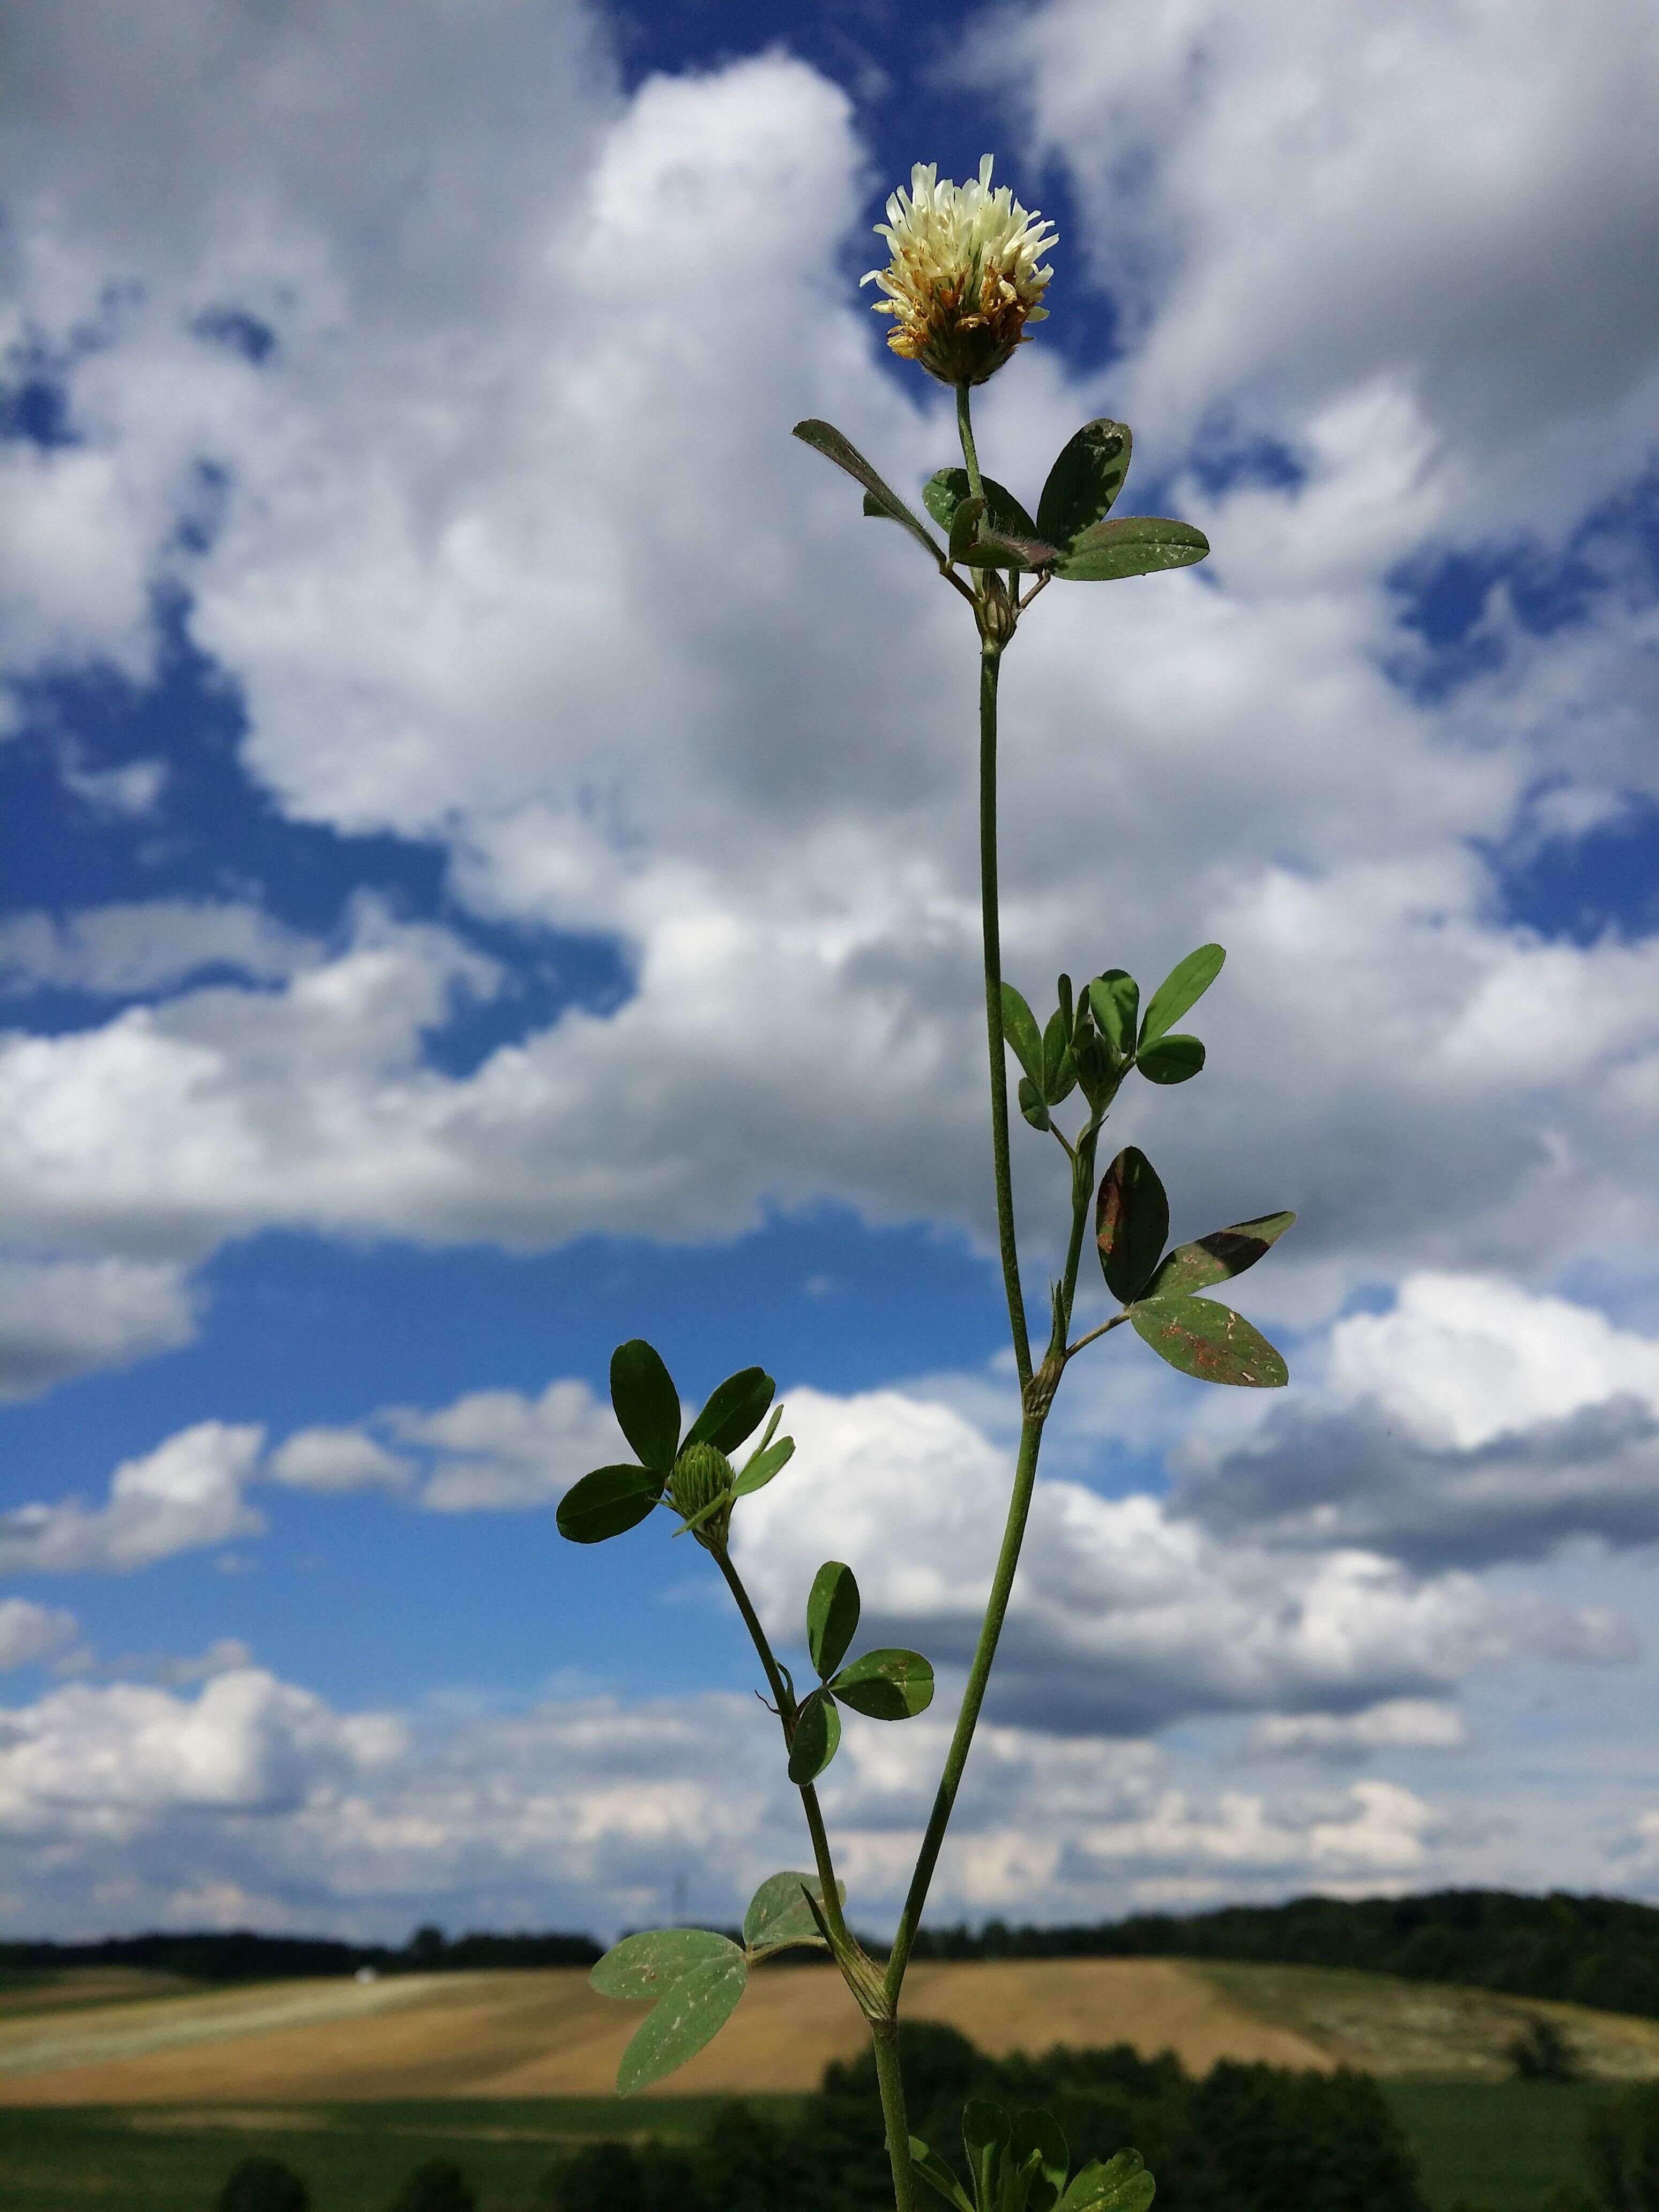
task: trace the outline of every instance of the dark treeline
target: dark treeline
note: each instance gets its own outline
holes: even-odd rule
[[[1659,1908],[1620,1899],[1557,1893],[1540,1898],[1500,1891],[1462,1890],[1407,1897],[1349,1901],[1312,1895],[1275,1906],[1234,1906],[1193,1916],[1150,1914],[1095,1926],[1015,1927],[994,1921],[981,1928],[922,1931],[915,1950],[917,1958],[964,1959],[1155,1956],[1348,1968],[1578,2002],[1607,2009],[1659,2017]]]
[[[453,1939],[429,1925],[417,1929],[403,1948],[356,1945],[325,1938],[268,1936],[245,1930],[220,1933],[155,1933],[87,1942],[15,1942],[0,1943],[0,1979],[101,1966],[137,1967],[206,1982],[245,1982],[349,1974],[365,1967],[386,1973],[488,1968],[590,1966],[601,1956],[601,1946],[586,1936],[556,1933],[468,1933]]]
[[[921,1932],[915,1955],[936,1960],[1148,1955],[1340,1967],[1449,1983],[1659,2017],[1659,1908],[1629,1901],[1559,1893],[1540,1898],[1498,1891],[1450,1891],[1420,1896],[1351,1901],[1314,1896],[1273,1906],[1234,1906],[1192,1916],[1152,1914],[1093,1925],[1039,1927],[1003,1923]],[[155,1934],[87,1943],[0,1943],[0,1978],[95,1966],[134,1966],[215,1983],[349,1973],[366,1966],[385,1972],[592,1965],[602,1948],[586,1935],[469,1933],[452,1939],[430,1925],[417,1929],[403,1948],[359,1946],[319,1938],[230,1934]]]

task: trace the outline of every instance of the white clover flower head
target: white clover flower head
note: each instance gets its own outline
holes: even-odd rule
[[[1041,301],[1053,270],[1036,264],[1058,240],[1053,227],[1015,201],[1008,187],[992,188],[993,156],[982,158],[977,179],[962,185],[938,180],[936,165],[915,166],[908,195],[902,188],[887,201],[887,222],[874,227],[892,248],[889,264],[863,276],[887,295],[874,310],[895,318],[888,345],[947,384],[981,384],[1003,365],[1029,335],[1024,325],[1045,318]]]

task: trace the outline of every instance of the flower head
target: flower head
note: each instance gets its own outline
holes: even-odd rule
[[[888,267],[865,275],[887,295],[875,309],[896,319],[887,343],[944,382],[981,384],[1004,364],[1027,335],[1024,325],[1045,318],[1040,301],[1053,270],[1036,264],[1058,240],[1053,227],[1015,201],[1008,187],[991,189],[993,156],[981,160],[978,179],[961,185],[938,179],[935,164],[913,167],[910,192],[899,190],[887,202],[888,222],[874,226],[892,248]]]

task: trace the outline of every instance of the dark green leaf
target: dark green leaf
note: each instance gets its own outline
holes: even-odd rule
[[[758,1367],[750,1367],[726,1378],[714,1391],[685,1437],[685,1448],[705,1442],[728,1455],[760,1425],[776,1391],[773,1378]]]
[[[1077,1075],[1070,1048],[1071,1023],[1069,1009],[1062,1006],[1050,1018],[1043,1031],[1043,1096],[1049,1105],[1060,1104],[1076,1085]]]
[[[821,1690],[811,1692],[800,1706],[788,1758],[789,1779],[799,1787],[811,1782],[827,1767],[838,1747],[841,1735],[841,1719],[834,1698]]]
[[[663,1480],[640,1466],[618,1464],[601,1468],[583,1477],[565,1494],[557,1510],[556,1523],[561,1534],[573,1542],[593,1544],[634,1528],[650,1513],[662,1495]]]
[[[1001,984],[1001,1004],[1005,1037],[1026,1073],[1041,1091],[1043,1076],[1043,1058],[1042,1036],[1030,1008],[1020,993],[1006,981]]]
[[[673,1983],[697,1967],[726,1960],[735,1948],[726,1937],[699,1928],[648,1930],[626,1937],[605,1954],[590,1972],[591,1985],[605,1996],[635,2001],[656,2001]]]
[[[1136,1064],[1144,1078],[1165,1086],[1181,1084],[1196,1076],[1205,1066],[1206,1050],[1199,1038],[1183,1034],[1170,1034],[1139,1051]]]
[[[725,1942],[726,1956],[696,1966],[671,1983],[625,2050],[618,2072],[617,2088],[619,2095],[630,2096],[678,2069],[712,2040],[736,2007],[746,1984],[749,1965],[738,1946]]]
[[[794,425],[793,434],[833,461],[866,489],[866,514],[875,514],[900,524],[912,533],[935,560],[943,565],[945,553],[921,520],[898,497],[840,431],[822,420],[808,419]]]
[[[1128,518],[1099,521],[1072,541],[1054,573],[1067,580],[1113,580],[1190,565],[1204,558],[1211,548],[1204,534],[1190,525],[1165,518]]]
[[[1066,1036],[1069,1041],[1074,1032],[1075,1024],[1073,983],[1069,975],[1062,974],[1057,980],[1058,1009],[1061,1016]]]
[[[900,1649],[881,1649],[866,1653],[836,1675],[829,1686],[837,1698],[863,1715],[886,1722],[918,1716],[931,1703],[934,1690],[933,1673],[929,1662],[918,1653]]]
[[[1052,1124],[1039,1087],[1030,1078],[1022,1076],[1018,1085],[1018,1098],[1021,1113],[1030,1125],[1040,1131],[1047,1131]]]
[[[975,2212],[973,2203],[943,2160],[920,2138],[910,2136],[909,2146],[913,2166],[929,2184],[933,2189],[958,2212]]]
[[[1139,1003],[1139,988],[1133,978],[1124,970],[1114,969],[1092,980],[1088,987],[1088,1002],[1099,1031],[1120,1057],[1127,1057],[1134,1047]]]
[[[1097,1243],[1107,1285],[1122,1304],[1128,1304],[1141,1292],[1156,1267],[1168,1235],[1169,1206],[1164,1186],[1149,1160],[1137,1147],[1123,1149],[1110,1164],[1099,1188],[1096,1216]]]
[[[1031,2108],[1016,2114],[1012,2132],[1012,2159],[1023,2167],[1036,2160],[1036,2174],[1024,2198],[1030,2212],[1050,2212],[1066,2186],[1070,2153],[1063,2130],[1050,2113]]]
[[[1196,949],[1176,965],[1152,995],[1141,1025],[1139,1043],[1140,1050],[1163,1036],[1205,994],[1220,971],[1227,955],[1222,946],[1209,943]]]
[[[1146,2170],[1138,2151],[1125,2148],[1104,2163],[1096,2160],[1085,2166],[1073,2179],[1060,2201],[1060,2212],[1148,2212],[1155,2193],[1154,2178]]]
[[[1092,1109],[1098,1112],[1109,1100],[1122,1077],[1123,1063],[1115,1057],[1109,1042],[1092,1030],[1074,1041],[1073,1059],[1079,1082]]]
[[[957,509],[972,496],[967,471],[960,466],[937,471],[923,489],[923,502],[929,514],[950,534],[952,531]],[[1018,501],[1000,483],[988,477],[982,477],[984,520],[994,531],[1027,539],[1042,535]]]
[[[821,1900],[823,1893],[816,1875],[785,1871],[769,1878],[757,1890],[745,1914],[743,1929],[744,1942],[751,1960],[788,1947],[822,1944],[824,1940],[807,1896]],[[836,1885],[844,1903],[845,1884]]]
[[[1103,520],[1121,489],[1131,459],[1132,434],[1127,424],[1103,418],[1087,422],[1063,447],[1050,471],[1040,497],[1034,533],[1066,548],[1086,528]]]
[[[963,2137],[979,2212],[998,2212],[1002,2166],[1010,2148],[1011,2131],[1007,2113],[1000,2106],[983,2100],[972,2100],[965,2105],[963,2119]]]
[[[1239,1274],[1255,1264],[1296,1220],[1294,1212],[1283,1212],[1238,1223],[1173,1249],[1164,1261],[1146,1291],[1149,1298],[1188,1294]]]
[[[623,1435],[644,1466],[665,1476],[673,1465],[679,1442],[681,1408],[676,1389],[659,1355],[644,1340],[632,1340],[617,1348],[611,1362],[610,1383],[612,1405]]]
[[[1277,1388],[1288,1382],[1287,1369],[1280,1354],[1239,1313],[1206,1297],[1177,1295],[1144,1301],[1130,1308],[1130,1319],[1138,1334],[1169,1364],[1199,1380],[1245,1387]]]
[[[740,1474],[732,1489],[732,1496],[739,1497],[752,1493],[769,1483],[793,1456],[795,1447],[793,1437],[782,1437],[752,1455]]]
[[[840,1666],[856,1632],[860,1612],[860,1598],[853,1571],[842,1563],[830,1561],[822,1565],[814,1578],[807,1604],[807,1637],[810,1656],[821,1680],[833,1675]]]

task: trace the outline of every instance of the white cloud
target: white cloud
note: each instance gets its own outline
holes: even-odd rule
[[[340,1492],[374,1486],[396,1491],[408,1483],[409,1464],[356,1428],[317,1426],[296,1432],[271,1454],[266,1469],[272,1480],[292,1486],[321,1492]]]
[[[78,1626],[74,1616],[67,1612],[43,1607],[20,1598],[0,1599],[0,1673],[23,1666],[62,1650],[76,1636]]]
[[[1246,1529],[1278,1544],[1368,1544],[1425,1565],[1534,1559],[1577,1536],[1638,1547],[1659,1540],[1659,1345],[1583,1304],[1491,1278],[1432,1273],[1407,1278],[1389,1312],[1347,1316],[1332,1329],[1323,1384],[1297,1404],[1268,1410],[1254,1437],[1188,1445],[1177,1500],[1220,1534]]]
[[[1467,1747],[1469,1736],[1462,1717],[1455,1707],[1438,1700],[1416,1698],[1389,1700],[1355,1714],[1265,1714],[1253,1724],[1249,1740],[1249,1752],[1259,1757],[1310,1757],[1327,1761],[1346,1761],[1386,1751],[1459,1752]]]
[[[1221,1541],[1147,1493],[1109,1499],[1074,1481],[1040,1480],[991,1692],[992,1713],[1032,1729],[1134,1736],[1196,1714],[1256,1711],[1356,1712],[1386,1700],[1440,1695],[1484,1665],[1524,1650],[1593,1661],[1629,1655],[1609,1623],[1547,1607],[1500,1602],[1467,1573],[1413,1574],[1387,1556],[1349,1546],[1283,1550],[1235,1534]],[[772,1632],[793,1644],[802,1639],[805,1590],[825,1557],[843,1559],[860,1577],[868,1642],[914,1644],[938,1665],[965,1668],[977,1631],[1009,1487],[1007,1459],[958,1413],[889,1390],[839,1400],[799,1389],[787,1401],[799,1451],[786,1474],[739,1510],[733,1550]]]
[[[124,1571],[142,1567],[184,1550],[211,1546],[263,1529],[263,1518],[245,1502],[244,1489],[254,1472],[264,1438],[261,1428],[209,1420],[180,1431],[146,1455],[122,1462],[112,1478],[107,1503],[92,1509],[74,1499],[24,1505],[0,1514],[0,1570],[7,1572]]]
[[[124,1364],[188,1341],[194,1330],[196,1302],[177,1265],[112,1256],[92,1260],[0,1253],[0,1398],[24,1397],[87,1370]]]
[[[282,980],[316,958],[317,949],[252,906],[182,900],[160,900],[140,902],[117,902],[57,916],[43,912],[19,912],[0,921],[0,984],[16,991],[50,984],[115,996],[167,989],[204,968],[230,968],[263,982]]]

